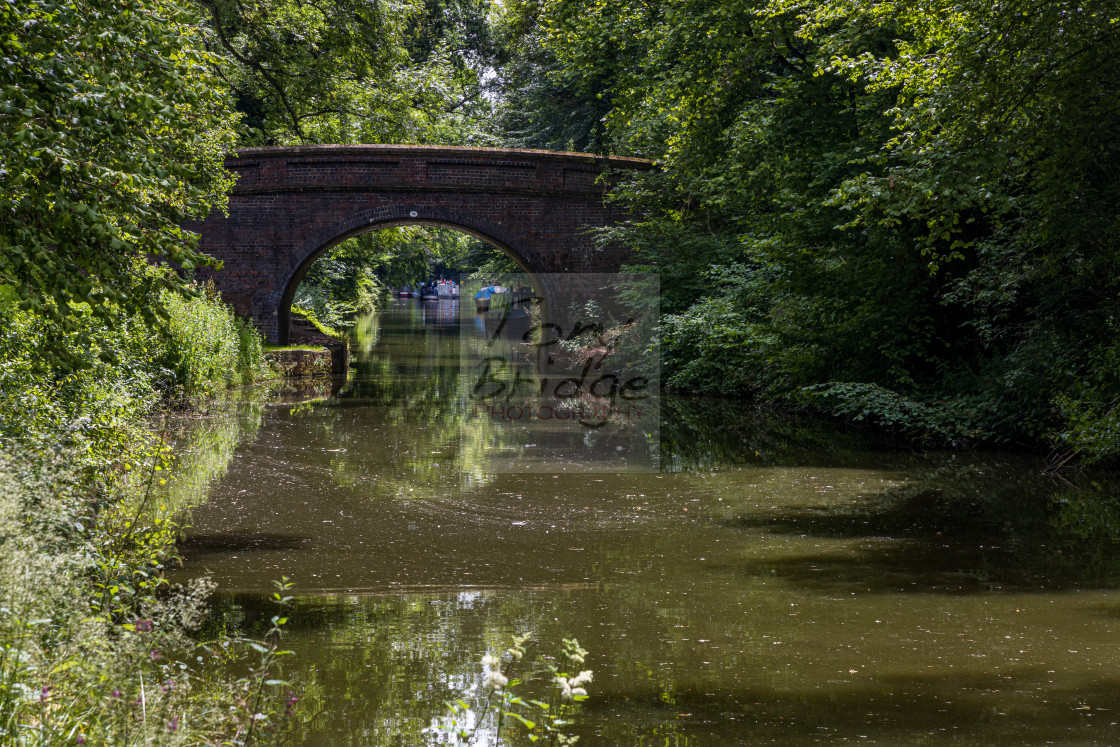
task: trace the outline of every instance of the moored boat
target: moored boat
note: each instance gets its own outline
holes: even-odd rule
[[[475,295],[476,307],[477,312],[485,312],[491,307],[491,300],[493,296],[501,294],[505,289],[500,286],[489,285],[484,287]]]
[[[526,335],[531,325],[531,319],[527,310],[523,308],[516,308],[494,311],[494,307],[491,307],[491,313],[479,318],[484,320],[484,325],[487,336],[492,339],[498,332],[505,337],[516,340],[527,340]]]

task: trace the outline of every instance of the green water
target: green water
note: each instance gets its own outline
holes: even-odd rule
[[[486,446],[463,436],[458,363],[460,329],[455,317],[405,300],[361,323],[351,381],[284,392],[256,410],[252,430],[240,440],[206,503],[191,514],[184,575],[208,571],[219,584],[218,616],[256,631],[270,614],[270,580],[286,574],[297,585],[287,644],[297,652],[284,671],[300,698],[285,743],[299,746],[448,744],[432,727],[446,714],[444,700],[481,701],[480,656],[505,648],[512,633],[533,632],[528,658],[558,652],[561,637],[578,637],[596,677],[573,728],[582,745],[881,744],[1112,744],[1120,742],[1120,557],[1114,542],[1120,519],[1111,483],[1053,481],[1028,458],[998,454],[916,453],[812,423],[771,418],[743,403],[664,397],[661,405],[660,472],[490,473]],[[485,728],[475,744],[492,743]],[[507,730],[512,744],[529,743]]]

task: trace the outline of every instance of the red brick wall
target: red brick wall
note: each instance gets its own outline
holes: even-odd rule
[[[230,198],[229,216],[212,215],[204,223],[188,226],[201,234],[201,249],[223,261],[223,270],[207,274],[238,312],[251,318],[270,341],[286,343],[288,308],[298,283],[314,259],[340,241],[373,228],[409,224],[441,225],[458,228],[490,241],[509,252],[530,272],[615,272],[626,257],[620,249],[594,250],[584,232],[586,228],[609,225],[626,217],[617,207],[604,204],[605,183],[598,177],[608,171],[651,168],[649,161],[546,151],[384,145],[380,146],[328,146],[245,149],[227,160],[227,166],[240,176]]]

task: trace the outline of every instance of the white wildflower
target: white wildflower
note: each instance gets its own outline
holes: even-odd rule
[[[587,696],[587,692],[584,688],[580,687],[576,687],[571,689],[571,694],[573,698],[577,696]]]
[[[593,681],[593,674],[592,670],[585,670],[580,672],[577,676],[571,679],[569,684],[574,688],[583,687],[583,686]]]
[[[573,701],[573,693],[572,688],[568,680],[563,677],[556,677],[556,685],[561,689],[561,698],[566,701]]]
[[[494,669],[487,672],[484,677],[484,687],[495,692],[500,692],[508,683],[508,678],[503,675],[500,671]]]

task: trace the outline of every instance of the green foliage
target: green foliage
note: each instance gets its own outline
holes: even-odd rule
[[[327,320],[338,324],[338,328],[332,327],[320,318],[315,305],[307,308],[294,304],[291,309],[293,313],[301,315],[306,318],[317,331],[326,336],[341,339],[346,336],[342,330],[350,321],[339,313],[340,307],[336,305],[328,298],[325,304],[326,310],[324,314]],[[341,309],[342,313],[349,313],[344,305]]]
[[[80,463],[94,468],[105,467],[118,453],[143,437],[137,415],[149,411],[158,397],[152,382],[161,372],[152,366],[158,346],[146,326],[131,318],[110,328],[91,315],[76,309],[71,318],[77,329],[68,339],[48,320],[18,309],[10,290],[0,285],[0,299],[7,295],[7,304],[0,300],[0,444],[8,446],[19,443],[42,449],[60,439],[81,453]],[[91,341],[85,352],[95,363],[74,373],[54,366],[40,357],[43,339],[53,337],[69,343],[80,334]],[[112,350],[118,361],[115,365],[99,359],[97,353],[104,350]]]
[[[205,50],[193,14],[172,0],[88,2],[84,0],[29,0],[0,6],[0,44],[5,60],[0,69],[0,284],[11,286],[20,297],[23,309],[46,317],[85,348],[95,344],[71,310],[74,303],[85,303],[92,315],[109,320],[115,308],[132,308],[151,324],[159,310],[155,301],[158,290],[185,287],[178,271],[212,263],[196,250],[197,237],[181,228],[185,221],[202,219],[212,209],[223,209],[230,180],[221,160],[233,143],[232,125],[236,122],[210,68],[217,60]],[[55,354],[82,362],[59,346]]]
[[[158,436],[150,432],[143,417],[178,383],[158,361],[173,360],[167,329],[150,327],[137,317],[122,317],[111,328],[78,305],[73,308],[77,325],[96,343],[117,350],[117,363],[100,362],[77,372],[65,372],[38,357],[38,337],[52,322],[18,310],[13,293],[0,288],[0,325],[4,365],[0,370],[0,742],[7,744],[200,744],[249,730],[251,723],[241,704],[249,697],[247,686],[202,672],[203,664],[230,649],[230,641],[217,648],[198,648],[191,635],[203,617],[211,586],[202,580],[181,589],[170,589],[163,573],[175,559],[178,513],[198,500],[200,487],[226,466],[237,436],[223,430],[204,456],[184,442],[179,445],[195,468],[195,481],[177,479],[184,471],[167,443],[167,420]],[[221,301],[211,297],[171,301],[173,323],[179,314],[213,322]],[[199,334],[214,339],[213,330],[198,325]]]
[[[548,683],[548,692],[539,699],[522,696],[515,692],[524,682],[514,676],[514,669],[521,663],[526,652],[525,645],[531,634],[513,635],[512,646],[505,651],[507,661],[503,668],[501,657],[487,654],[483,658],[483,690],[488,694],[478,718],[472,718],[471,707],[462,699],[446,703],[450,715],[439,729],[453,737],[460,746],[472,744],[481,728],[486,725],[493,709],[494,727],[493,746],[503,744],[502,735],[503,724],[519,724],[531,742],[546,741],[550,745],[572,745],[579,739],[565,732],[572,723],[571,715],[575,706],[589,699],[586,688],[594,678],[592,670],[580,670],[589,652],[581,648],[577,639],[562,639],[562,654],[568,665],[577,670],[579,674],[571,674],[546,661],[538,671],[524,675],[527,681],[536,677]],[[496,695],[499,702],[492,705],[491,701]]]
[[[642,218],[603,236],[634,248],[637,267],[657,267],[663,274],[665,380],[683,388],[754,395],[877,422],[921,438],[1002,443],[1053,440],[1091,460],[1120,458],[1113,408],[1120,394],[1114,359],[1118,230],[1114,209],[1120,185],[1112,176],[1120,149],[1118,23],[1115,4],[892,3],[670,0],[660,3],[545,0],[531,14],[547,49],[576,87],[609,102],[606,142],[612,151],[656,158],[662,169],[625,182],[615,195]]]
[[[333,330],[345,329],[351,325],[355,317],[373,311],[382,300],[398,289],[436,277],[454,278],[480,266],[492,274],[506,267],[517,270],[516,263],[486,242],[456,230],[429,226],[402,226],[366,233],[343,242],[330,250],[309,268],[296,293],[294,304],[302,313]]]
[[[172,591],[163,576],[179,533],[163,495],[173,461],[168,446],[149,432],[144,421],[162,400],[165,408],[262,375],[261,339],[211,292],[201,295],[188,281],[194,268],[215,263],[197,250],[197,237],[182,227],[224,207],[231,181],[222,160],[234,144],[237,119],[213,70],[221,61],[208,52],[195,14],[173,0],[118,1],[32,0],[0,6],[0,261],[0,742],[7,744],[200,744],[238,732],[237,687],[207,681],[195,670],[205,652],[195,651],[189,635],[201,618],[210,587],[205,581]]]
[[[501,65],[497,68],[494,84],[498,97],[494,123],[507,141],[521,147],[601,153],[606,151],[604,117],[610,110],[610,99],[606,97],[605,77],[585,79],[562,65],[551,47],[544,43],[547,33],[541,19],[542,3],[535,0],[515,0],[501,4],[494,15],[495,34],[501,43]]]
[[[266,378],[259,334],[242,322],[212,293],[185,298],[169,293],[163,298],[171,315],[165,325],[152,326],[139,317],[112,312],[116,320],[111,326],[82,304],[71,305],[70,330],[66,332],[50,320],[19,309],[15,293],[0,285],[0,446],[20,445],[41,450],[61,441],[81,457],[77,462],[92,473],[107,468],[123,453],[147,440],[143,417],[153,412],[159,403],[182,403],[236,384]],[[41,355],[45,339],[52,339],[92,362],[78,370]]]
[[[202,579],[185,588],[171,589],[161,573],[173,556],[176,531],[165,511],[138,511],[136,502],[164,460],[165,451],[154,446],[134,460],[135,471],[101,475],[94,501],[88,483],[69,468],[82,457],[59,449],[56,453],[0,452],[0,742],[13,745],[140,744],[178,745],[210,743],[249,724],[235,713],[240,691],[234,683],[216,682],[202,673],[200,663],[214,655],[190,638],[203,616],[211,585]]]
[[[253,327],[235,315],[210,286],[201,297],[190,299],[168,293],[162,298],[168,314],[163,362],[172,375],[175,392],[184,397],[212,396],[220,390],[236,385],[251,383],[264,377],[262,339]]]
[[[498,46],[489,16],[489,3],[485,0],[424,0],[417,13],[409,17],[405,45],[412,60],[418,64],[432,59],[441,53],[452,53],[455,64],[465,68],[483,62],[498,53]]]
[[[666,383],[681,390],[714,394],[739,394],[757,389],[759,385],[760,367],[765,365],[765,357],[761,354],[762,342],[754,336],[752,327],[744,322],[738,309],[726,297],[700,300],[685,314],[665,316],[662,323],[661,345],[663,350],[662,363],[671,374]]]
[[[490,107],[481,86],[489,46],[481,3],[464,0],[409,0],[399,3],[334,0],[312,4],[281,0],[253,1],[199,0],[209,16],[208,42],[225,55],[218,66],[250,128],[245,141],[256,144],[419,142],[461,143],[488,140],[478,124]]]
[[[372,311],[394,289],[427,278],[428,263],[422,242],[415,239],[425,231],[419,227],[403,227],[368,233],[343,242],[315,261],[301,282],[294,301],[295,305],[328,327],[336,330],[347,327],[354,316]]]
[[[40,450],[0,445],[0,742],[6,745],[143,744],[244,744],[249,732],[274,731],[280,720],[253,716],[284,709],[274,688],[254,675],[241,679],[214,677],[214,668],[234,659],[253,658],[258,646],[268,650],[273,641],[244,639],[236,629],[199,644],[197,628],[205,615],[212,584],[200,579],[182,588],[169,586],[163,572],[177,562],[175,543],[181,531],[173,520],[203,497],[207,485],[225,470],[237,442],[259,425],[260,409],[238,407],[239,416],[189,420],[194,427],[184,431],[166,419],[159,435],[147,434],[117,453],[111,467],[88,473],[88,453],[55,445]],[[167,441],[177,442],[174,454]]]
[[[285,615],[286,608],[290,606],[294,597],[287,594],[294,587],[287,577],[272,582],[276,589],[271,600],[277,604],[277,614],[271,617],[269,628],[262,640],[241,639],[258,655],[258,660],[249,675],[239,680],[239,684],[248,688],[251,696],[242,707],[245,726],[243,739],[241,729],[232,740],[232,744],[248,746],[259,740],[259,734],[273,732],[285,715],[283,709],[286,705],[289,715],[297,698],[291,695],[278,712],[275,707],[281,699],[268,696],[279,688],[285,688],[290,684],[278,677],[282,658],[293,655],[294,651],[281,649],[280,644],[288,619]]]

